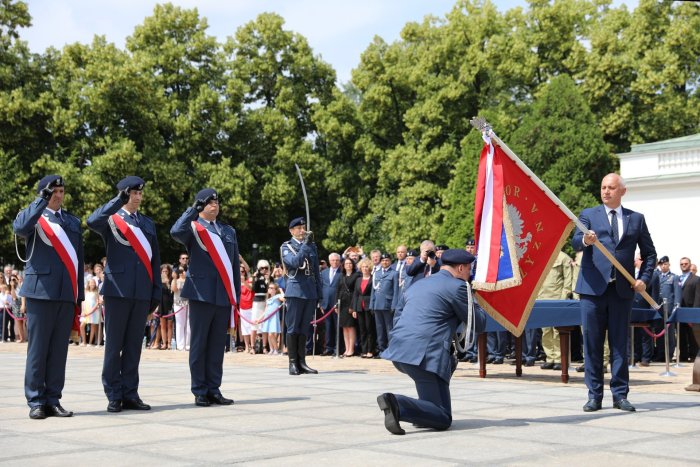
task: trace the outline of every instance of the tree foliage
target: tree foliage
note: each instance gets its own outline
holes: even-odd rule
[[[286,29],[282,16],[267,12],[237,29],[224,43],[209,35],[207,21],[195,10],[163,4],[134,29],[123,50],[98,35],[88,44],[77,43],[33,55],[21,38],[22,28],[31,27],[30,4],[16,0],[0,0],[0,164],[13,182],[0,184],[0,255],[7,261],[14,256],[10,219],[35,196],[36,179],[49,172],[61,173],[67,180],[66,208],[83,218],[115,194],[114,184],[125,175],[137,174],[148,180],[142,211],[156,220],[164,262],[174,257],[180,247],[169,238],[168,230],[199,189],[211,185],[222,195],[222,218],[236,227],[246,256],[256,242],[261,256],[275,258],[289,218],[304,214],[304,203],[294,165],[300,166],[309,196],[312,228],[325,251],[339,251],[352,244],[389,249],[429,238],[457,247],[473,233],[473,192],[482,140],[469,124],[470,117],[484,114],[497,132],[573,211],[597,201],[599,179],[616,165],[612,153],[628,151],[630,145],[700,132],[700,6],[687,2],[641,0],[635,11],[612,7],[609,0],[530,0],[527,7],[500,12],[490,0],[458,0],[448,14],[406,24],[395,43],[376,36],[359,58],[350,83],[337,84],[335,70],[316,55],[304,36]],[[103,256],[101,240],[85,231],[88,262]]]

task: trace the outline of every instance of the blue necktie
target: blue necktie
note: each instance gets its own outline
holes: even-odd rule
[[[613,210],[610,212],[611,216],[611,234],[614,245],[617,246],[619,239],[619,233],[616,212],[617,211]],[[616,271],[615,267],[612,267],[611,274],[610,276],[613,281],[616,277]]]

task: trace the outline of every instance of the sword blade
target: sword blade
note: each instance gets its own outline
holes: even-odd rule
[[[310,217],[310,213],[309,208],[308,199],[303,178],[301,171],[298,165],[295,162],[295,167],[300,181],[302,192],[303,193],[306,212],[306,230],[309,231],[311,230]]]

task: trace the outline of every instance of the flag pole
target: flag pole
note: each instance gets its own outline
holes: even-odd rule
[[[470,120],[470,124],[475,128],[487,136],[501,148],[516,164],[545,194],[563,212],[570,218],[581,232],[588,233],[590,229],[586,228],[576,216],[561,201],[520,159],[494,132],[490,124],[482,117],[476,117]],[[634,287],[636,280],[621,264],[611,252],[596,238],[594,245],[628,281]],[[660,309],[660,305],[644,290],[639,294],[656,310]]]

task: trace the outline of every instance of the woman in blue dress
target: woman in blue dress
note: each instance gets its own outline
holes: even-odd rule
[[[269,354],[274,355],[280,354],[279,345],[280,321],[277,314],[284,301],[284,295],[276,282],[273,281],[268,284],[266,298],[266,306],[264,314],[260,321],[265,320],[261,324],[261,331],[263,335],[263,340],[267,340],[269,344],[270,350]]]

